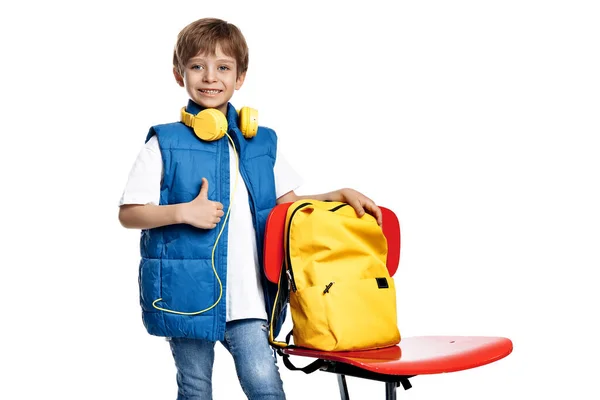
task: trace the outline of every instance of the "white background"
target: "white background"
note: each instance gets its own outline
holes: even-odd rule
[[[172,50],[178,30],[199,17],[216,16],[240,26],[250,46],[250,65],[245,86],[231,99],[235,106],[248,105],[259,109],[261,124],[277,129],[282,149],[306,182],[299,192],[309,194],[351,186],[397,212],[402,226],[402,255],[398,274],[398,320],[402,335],[483,335],[508,337],[514,342],[514,352],[502,361],[469,371],[413,378],[413,389],[398,392],[401,399],[598,398],[598,322],[599,212],[600,8],[595,1],[418,1],[407,2],[300,2],[250,6],[249,2],[111,2],[4,2],[0,9],[2,170],[1,209],[2,287],[0,399],[175,399],[175,370],[166,341],[146,334],[141,321],[137,290],[138,232],[120,227],[116,208],[130,168],[151,125],[176,120],[187,98],[171,77]],[[279,363],[289,399],[333,399],[337,394],[336,376],[321,372],[309,375],[289,371]],[[230,356],[218,344],[214,375],[215,399],[243,399]],[[384,384],[349,378],[351,399],[384,398]]]

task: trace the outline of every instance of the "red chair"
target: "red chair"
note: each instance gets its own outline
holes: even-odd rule
[[[399,345],[375,350],[351,352],[330,352],[299,348],[287,348],[282,350],[284,356],[299,356],[312,358],[318,360],[311,364],[317,366],[320,370],[337,374],[340,392],[342,400],[349,399],[345,376],[351,376],[385,382],[386,386],[386,400],[396,400],[396,388],[401,385],[406,389],[412,387],[408,379],[415,376],[460,371],[485,365],[504,358],[512,352],[513,346],[510,339],[502,337],[464,336],[417,336],[415,337],[403,337]],[[265,234],[264,257],[264,268],[268,280],[274,283],[278,282],[284,254],[283,237],[286,214],[291,203],[277,205],[269,215]],[[398,220],[394,212],[384,207],[380,207],[383,214],[383,231],[388,243],[387,267],[391,277],[395,274],[399,263],[400,249],[400,229]]]

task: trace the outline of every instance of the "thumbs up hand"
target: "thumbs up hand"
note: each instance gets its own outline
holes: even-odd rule
[[[203,229],[210,229],[215,228],[220,221],[224,214],[223,205],[219,202],[208,200],[208,189],[209,185],[206,178],[202,178],[201,190],[197,197],[193,200],[185,204],[182,215],[184,223]]]

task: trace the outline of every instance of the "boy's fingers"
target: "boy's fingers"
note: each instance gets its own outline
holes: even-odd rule
[[[382,215],[381,211],[379,207],[376,207],[373,212],[373,214],[375,217],[377,221],[378,225],[380,225],[381,226],[383,221],[382,220]]]
[[[349,203],[355,210],[357,216],[361,217],[364,215],[365,211],[362,205],[358,199],[354,199],[349,202]]]
[[[374,216],[378,224],[378,225],[382,225],[382,214],[381,210],[375,203],[371,202],[366,204],[365,203],[365,208],[367,208],[370,214]]]

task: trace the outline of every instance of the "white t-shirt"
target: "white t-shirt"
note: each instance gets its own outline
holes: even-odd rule
[[[240,174],[238,174],[236,192],[233,196],[228,224],[227,288],[226,289],[227,321],[250,318],[267,319],[259,269],[256,239],[248,198],[247,188]],[[127,183],[119,204],[149,204],[160,205],[160,190],[163,171],[163,163],[157,137],[153,136],[142,148],[130,172]],[[299,187],[303,183],[300,177],[281,154],[277,151],[274,173],[277,198]],[[230,172],[236,171],[235,155],[230,142],[229,144],[230,160]],[[234,191],[235,175],[230,177],[230,192]]]

